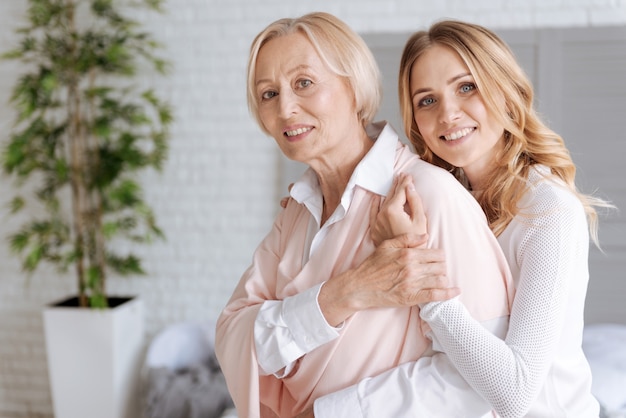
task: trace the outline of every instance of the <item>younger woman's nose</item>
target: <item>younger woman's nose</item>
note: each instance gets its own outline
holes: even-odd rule
[[[440,110],[439,115],[439,119],[440,123],[444,124],[448,124],[453,122],[460,118],[462,113],[461,108],[457,100],[453,98],[449,98],[445,99],[440,99],[440,104],[439,108]]]

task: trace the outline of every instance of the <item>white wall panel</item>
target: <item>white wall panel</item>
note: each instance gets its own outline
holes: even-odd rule
[[[626,2],[611,0],[577,0],[568,2],[553,0],[508,1],[346,0],[263,1],[239,0],[170,0],[165,3],[166,15],[141,14],[137,16],[165,45],[164,55],[173,61],[173,72],[166,78],[146,78],[145,83],[152,85],[174,106],[176,118],[172,131],[171,154],[162,174],[148,173],[144,176],[147,199],[153,206],[168,240],[137,249],[146,262],[147,277],[125,279],[111,278],[111,292],[140,294],[146,302],[146,328],[150,337],[171,323],[185,320],[214,319],[225,303],[239,277],[250,261],[253,250],[267,231],[278,208],[279,197],[285,194],[284,163],[272,140],[262,135],[248,114],[245,102],[245,69],[249,45],[256,33],[274,19],[321,9],[336,14],[362,34],[387,33],[404,35],[443,17],[452,17],[481,23],[496,29],[531,29],[541,27],[585,27],[612,24],[626,25]],[[19,270],[19,265],[9,252],[4,238],[16,223],[6,217],[6,209],[0,206],[0,417],[52,417],[40,312],[43,305],[73,291],[73,279],[45,268],[28,281]],[[3,0],[0,4],[0,51],[10,48],[16,40],[14,30],[22,24],[27,1]],[[7,103],[11,87],[20,70],[16,63],[0,62],[0,146],[4,143],[13,118]],[[13,190],[5,177],[0,176],[0,204],[7,201]],[[589,294],[611,293],[610,282],[597,281],[602,285]],[[606,265],[614,266],[615,278],[624,270],[618,259],[610,258]],[[385,99],[396,90],[395,82],[386,79]],[[615,153],[606,165],[608,169],[617,163]],[[619,300],[616,289],[607,305]],[[557,86],[555,95],[561,95],[561,87]],[[563,135],[571,137],[567,127]]]

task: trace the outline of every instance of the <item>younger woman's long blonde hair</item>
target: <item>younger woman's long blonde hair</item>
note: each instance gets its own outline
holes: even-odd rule
[[[606,201],[579,192],[575,184],[576,168],[562,138],[543,123],[533,106],[533,87],[509,48],[495,33],[479,25],[451,20],[434,23],[428,31],[420,31],[412,35],[406,43],[401,60],[399,76],[399,98],[405,132],[419,155],[425,160],[442,167],[453,173],[465,186],[470,185],[461,168],[453,166],[436,155],[428,148],[415,122],[410,91],[410,77],[413,64],[426,50],[434,45],[446,46],[458,53],[469,69],[490,115],[496,118],[504,127],[504,149],[498,156],[496,166],[484,183],[490,185],[476,196],[495,234],[499,236],[519,211],[517,204],[526,190],[528,171],[535,163],[549,167],[553,175],[561,179],[581,201],[587,215],[592,239],[597,245],[597,213],[595,207],[611,207]],[[500,104],[504,98],[504,109]]]

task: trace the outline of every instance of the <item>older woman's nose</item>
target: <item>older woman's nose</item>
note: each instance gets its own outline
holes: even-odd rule
[[[288,118],[297,112],[298,106],[298,97],[291,91],[287,90],[284,91],[278,96],[280,116],[284,118]]]

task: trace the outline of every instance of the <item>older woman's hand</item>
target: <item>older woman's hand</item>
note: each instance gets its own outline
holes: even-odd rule
[[[404,234],[415,234],[419,235],[427,233],[427,219],[425,215],[421,199],[415,190],[412,176],[408,174],[401,174],[395,178],[390,193],[381,206],[378,198],[372,206],[370,212],[370,233],[374,244],[378,246],[382,241]]]
[[[424,235],[419,236],[406,234],[383,242],[362,264],[329,280],[322,286],[318,299],[322,312],[330,325],[337,326],[354,313],[371,308],[412,306],[429,302],[447,300],[459,294],[461,290],[451,286],[448,278],[443,250],[419,248],[426,242]]]

